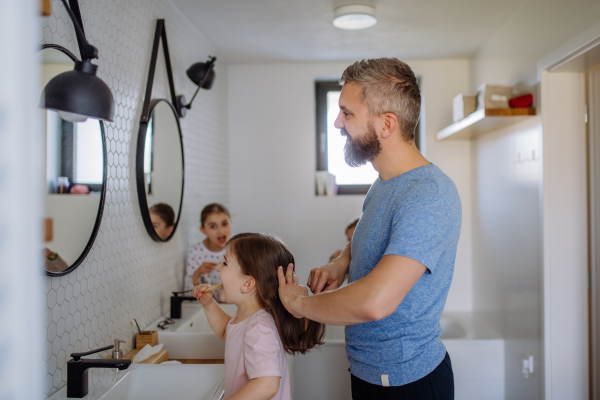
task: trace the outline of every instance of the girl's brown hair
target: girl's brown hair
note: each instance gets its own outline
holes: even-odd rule
[[[299,353],[303,354],[313,347],[324,344],[323,339],[325,331],[325,325],[311,320],[305,330],[305,319],[297,319],[286,310],[280,300],[278,290],[279,286],[277,270],[280,265],[286,270],[289,263],[294,263],[293,256],[281,241],[271,236],[259,233],[242,233],[234,236],[228,241],[227,245],[236,258],[242,270],[243,274],[251,276],[256,280],[256,293],[260,303],[274,318],[285,351],[290,354]]]
[[[349,224],[346,228],[344,232],[346,233],[349,229],[356,227],[359,221],[359,218],[357,218]]]
[[[150,208],[148,212],[158,215],[165,223],[167,227],[172,227],[175,223],[175,215],[174,211],[170,205],[163,203],[158,203]]]
[[[202,211],[201,212],[200,217],[201,227],[204,227],[204,224],[209,215],[214,214],[225,213],[230,220],[231,218],[230,213],[226,207],[218,203],[211,203],[204,207]]]

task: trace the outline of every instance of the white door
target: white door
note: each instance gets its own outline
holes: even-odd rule
[[[590,270],[590,364],[591,371],[590,376],[590,388],[591,398],[600,399],[600,297],[598,292],[600,287],[600,64],[588,70],[587,76],[588,84],[588,109],[589,177],[589,218]]]

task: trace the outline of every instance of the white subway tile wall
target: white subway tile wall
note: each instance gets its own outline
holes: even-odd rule
[[[47,337],[43,358],[47,365],[47,374],[43,386],[45,395],[50,395],[66,384],[66,362],[72,352],[86,351],[112,344],[114,339],[126,340],[125,351],[130,351],[135,331],[130,321],[135,318],[142,328],[169,310],[169,293],[182,287],[187,236],[199,228],[199,212],[206,203],[217,201],[228,205],[229,191],[227,116],[227,70],[222,59],[217,60],[215,84],[211,90],[199,93],[191,109],[181,121],[185,158],[185,192],[180,225],[174,238],[169,243],[157,243],[151,240],[144,227],[139,209],[135,184],[135,149],[153,39],[157,19],[164,17],[177,94],[183,94],[190,99],[196,87],[185,75],[185,70],[194,62],[205,61],[208,55],[219,56],[198,30],[168,1],[154,0],[79,0],[85,32],[89,42],[99,49],[98,76],[110,86],[116,101],[115,122],[105,124],[108,156],[108,173],[106,203],[99,232],[92,249],[82,265],[64,277],[46,277],[44,291],[47,301],[43,316]],[[43,35],[39,42],[59,44],[79,55],[73,26],[61,2],[53,0],[53,16],[39,18]],[[154,82],[152,98],[170,98],[165,65],[161,45]],[[108,353],[99,353],[96,357],[105,357]]]

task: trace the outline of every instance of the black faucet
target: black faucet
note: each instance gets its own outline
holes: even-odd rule
[[[131,359],[82,359],[80,357],[111,349],[115,346],[111,345],[106,347],[82,353],[71,353],[72,360],[67,361],[67,397],[72,398],[82,398],[88,394],[88,368],[117,368],[121,370],[127,369],[131,364]]]
[[[179,296],[180,292],[172,292],[173,294],[170,301],[170,318],[181,318],[181,303],[184,301],[196,301],[197,299],[192,296]]]

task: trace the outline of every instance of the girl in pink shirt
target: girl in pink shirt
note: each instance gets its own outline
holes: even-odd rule
[[[225,312],[212,297],[212,292],[205,292],[209,285],[203,284],[195,287],[193,294],[203,306],[210,325],[215,334],[225,342],[225,365],[224,398],[232,400],[242,399],[247,400],[259,399],[290,400],[290,380],[286,354],[304,353],[310,349],[323,343],[324,325],[313,321],[297,319],[287,312],[279,299],[277,268],[294,262],[293,256],[281,241],[273,237],[257,233],[242,233],[233,237],[227,242],[224,260],[217,268],[223,284],[220,301],[237,305],[237,313],[232,317]]]

